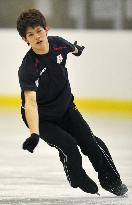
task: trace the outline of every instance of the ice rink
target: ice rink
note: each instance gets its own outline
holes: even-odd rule
[[[86,156],[82,156],[83,160],[83,166],[87,172],[88,175],[98,184],[100,196],[93,195],[85,193],[78,189],[72,189],[66,179],[61,162],[59,160],[57,150],[48,146],[41,139],[33,155],[28,152],[21,149],[22,143],[29,135],[28,131],[22,121],[20,115],[20,113],[8,110],[4,111],[0,110],[0,128],[1,132],[0,137],[0,204],[5,205],[11,204],[14,205],[82,205],[132,205],[132,133],[132,119],[128,118],[114,117],[108,116],[110,115],[100,116],[90,115],[83,113],[83,116],[90,125],[95,135],[103,139],[109,148],[119,172],[120,172],[122,180],[128,187],[129,191],[127,197],[117,197],[101,188],[98,181],[97,176]]]

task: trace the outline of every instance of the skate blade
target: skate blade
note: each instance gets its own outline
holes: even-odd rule
[[[128,197],[128,193],[126,193],[120,197],[124,198],[127,198]]]

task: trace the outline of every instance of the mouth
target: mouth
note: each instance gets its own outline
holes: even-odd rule
[[[44,41],[39,41],[35,44],[40,44]]]

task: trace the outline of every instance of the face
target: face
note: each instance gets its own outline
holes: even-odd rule
[[[23,38],[26,42],[26,43],[30,44],[32,48],[35,52],[39,54],[44,53],[47,51],[48,45],[48,41],[47,37],[48,29],[45,29],[40,26],[35,26],[37,27],[32,28],[34,27],[28,27],[26,33],[26,37],[24,38],[23,36]]]

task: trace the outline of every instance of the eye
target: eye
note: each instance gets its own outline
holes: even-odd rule
[[[41,29],[39,29],[38,32],[39,33],[43,30]]]
[[[32,37],[34,35],[31,33],[27,35],[29,36],[27,37]]]

